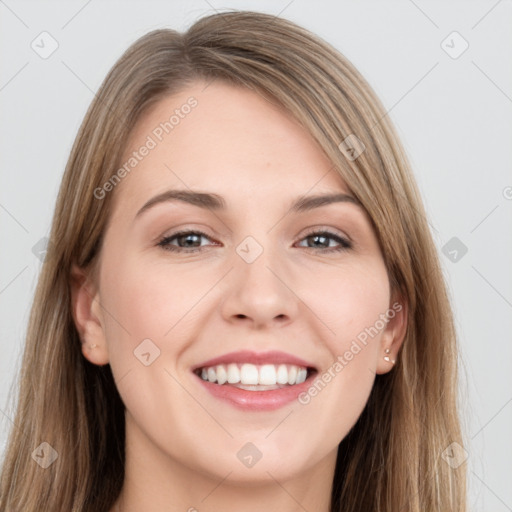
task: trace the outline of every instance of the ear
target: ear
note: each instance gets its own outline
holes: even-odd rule
[[[86,272],[77,266],[73,264],[70,277],[72,314],[82,345],[82,353],[87,360],[96,365],[107,365],[109,360],[101,304],[100,304],[98,287],[92,281]]]
[[[404,296],[394,296],[390,302],[389,308],[387,312],[388,321],[381,338],[378,355],[376,370],[376,374],[384,374],[390,371],[395,365],[391,361],[396,361],[407,331],[408,303]],[[390,361],[385,361],[384,356],[388,356]],[[388,353],[384,352],[387,348],[391,351]]]

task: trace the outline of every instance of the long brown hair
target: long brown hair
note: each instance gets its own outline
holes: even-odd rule
[[[150,106],[199,79],[209,81],[218,79],[252,89],[285,108],[309,131],[371,218],[384,258],[393,290],[400,290],[408,304],[407,333],[393,370],[377,377],[366,407],[353,428],[339,445],[331,499],[331,511],[351,512],[442,512],[466,510],[466,464],[452,467],[442,455],[452,443],[464,447],[457,401],[458,352],[451,308],[437,254],[424,209],[409,164],[388,114],[366,81],[343,55],[308,31],[284,19],[257,12],[231,11],[202,17],[183,34],[169,29],[154,30],[137,40],[112,67],[91,104],[74,143],[62,181],[54,215],[48,251],[39,279],[29,321],[18,389],[18,400],[1,476],[0,512],[17,512],[110,510],[123,486],[125,454],[124,405],[118,393],[109,365],[97,366],[84,359],[70,306],[70,273],[73,263],[86,270],[94,267],[101,249],[102,237],[109,215],[113,192],[99,201],[94,194],[118,169],[122,152],[136,121]],[[356,158],[347,158],[339,143],[354,134],[367,148]],[[36,462],[37,456],[45,458],[58,456],[47,468]]]

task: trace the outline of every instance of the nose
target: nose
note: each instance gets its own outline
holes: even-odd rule
[[[285,326],[291,322],[297,317],[300,300],[294,290],[294,280],[296,281],[289,269],[279,259],[277,252],[265,249],[255,261],[249,263],[237,254],[234,259],[234,268],[230,273],[222,307],[222,314],[225,320],[231,323],[244,322],[255,328],[261,328],[273,326]]]

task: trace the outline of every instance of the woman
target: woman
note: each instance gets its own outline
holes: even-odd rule
[[[40,276],[27,336],[17,407],[1,480],[1,511],[269,510],[362,511],[465,511],[466,478],[457,402],[457,348],[451,310],[425,212],[406,157],[384,108],[356,69],[328,44],[291,22],[256,12],[227,12],[202,18],[185,33],[159,29],[137,40],[112,68],[92,103],[74,144],[58,196],[47,256]]]

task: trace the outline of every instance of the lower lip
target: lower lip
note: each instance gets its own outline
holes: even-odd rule
[[[259,411],[266,411],[278,409],[297,399],[299,395],[310,387],[311,383],[317,372],[312,372],[303,383],[284,387],[279,389],[264,391],[250,391],[237,388],[228,384],[221,385],[204,380],[199,375],[193,374],[212,395],[222,400],[226,401],[239,408],[244,410]]]

